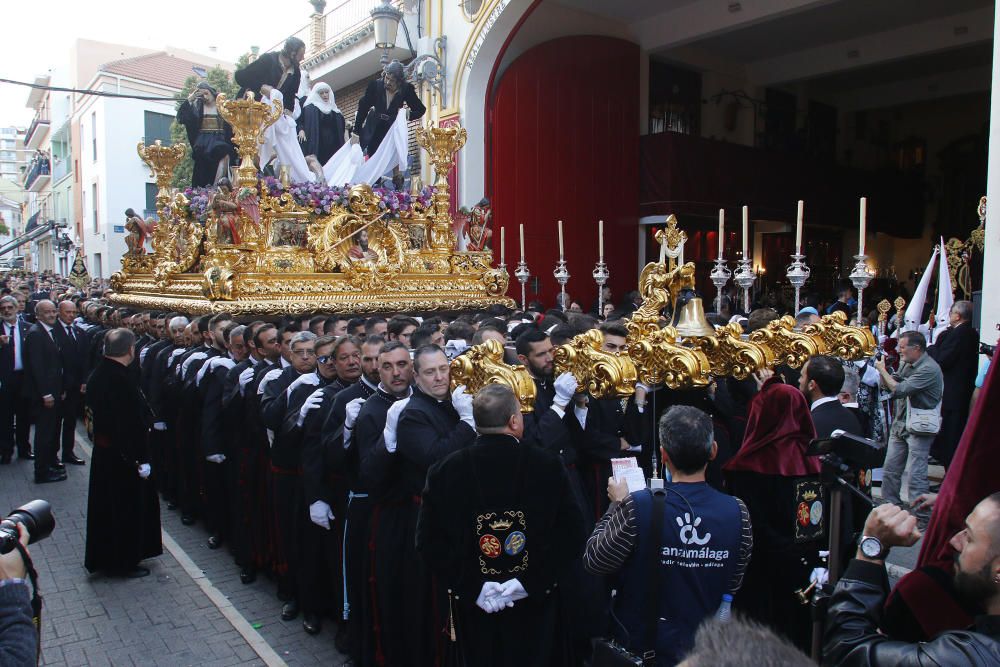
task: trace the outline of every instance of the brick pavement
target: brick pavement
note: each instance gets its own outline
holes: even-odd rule
[[[280,621],[281,604],[275,596],[275,586],[264,577],[245,587],[239,580],[238,571],[226,549],[210,550],[205,545],[207,534],[201,525],[183,526],[177,513],[160,506],[165,548],[163,556],[142,563],[151,569],[150,576],[136,580],[111,579],[89,574],[83,566],[86,523],[86,502],[89,467],[68,466],[69,480],[55,484],[34,485],[32,463],[15,461],[11,466],[0,466],[0,511],[5,512],[36,497],[51,501],[58,525],[50,538],[30,547],[39,575],[44,604],[42,629],[43,665],[144,665],[169,666],[192,665],[340,665],[345,659],[334,649],[333,624],[328,620],[321,635],[313,637],[303,632],[300,621]],[[89,448],[80,445],[86,438],[78,431],[77,454],[89,460]],[[178,560],[167,548],[182,549]]]

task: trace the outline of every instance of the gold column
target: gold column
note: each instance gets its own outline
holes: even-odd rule
[[[248,91],[244,99],[229,100],[223,92],[217,98],[217,105],[220,115],[233,127],[233,139],[237,146],[241,161],[238,171],[238,188],[250,187],[257,188],[257,168],[255,161],[258,155],[258,146],[262,144],[265,130],[280,118],[283,108],[280,103],[273,106],[265,102],[256,102],[252,91]]]
[[[454,154],[466,144],[467,132],[464,128],[457,126],[442,128],[428,122],[426,127],[416,129],[416,142],[427,151],[435,171],[435,193],[433,197],[431,217],[432,218],[430,248],[435,254],[450,253],[456,245],[456,239],[451,226],[451,218],[449,214],[450,202],[450,195],[447,177],[454,164]]]

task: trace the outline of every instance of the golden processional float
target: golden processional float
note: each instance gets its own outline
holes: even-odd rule
[[[335,201],[316,206],[289,188],[276,191],[258,176],[255,160],[266,129],[280,118],[281,107],[255,101],[250,92],[245,99],[228,100],[223,94],[216,100],[221,115],[231,124],[241,160],[234,193],[216,193],[199,216],[190,198],[170,187],[174,170],[185,154],[185,145],[138,144],[138,154],[151,169],[159,189],[156,200],[158,219],[151,234],[152,252],[146,253],[141,242],[132,242],[119,271],[111,276],[112,302],[124,306],[199,314],[227,312],[236,317],[260,317],[318,312],[371,313],[480,309],[499,304],[513,308],[514,302],[505,296],[509,278],[505,268],[493,268],[492,251],[458,252],[449,209],[450,197],[447,177],[456,153],[467,141],[465,128],[428,126],[417,130],[417,143],[428,152],[437,177],[433,191],[425,198],[417,198],[404,210],[394,210],[370,185],[354,185]]]
[[[369,185],[356,185],[339,201],[321,210],[297,199],[288,188],[275,192],[259,179],[255,159],[265,130],[278,119],[282,110],[254,100],[251,92],[243,99],[218,98],[219,113],[232,125],[240,159],[237,189],[223,205],[208,204],[199,216],[188,197],[170,188],[173,172],[185,153],[184,145],[138,144],[139,155],[151,169],[159,187],[156,203],[159,218],[152,231],[152,253],[145,253],[142,241],[130,243],[120,271],[111,276],[112,303],[144,309],[173,310],[194,314],[227,312],[238,318],[321,312],[372,313],[482,309],[494,305],[515,306],[506,295],[509,277],[504,267],[493,267],[492,251],[456,251],[447,175],[467,136],[464,128],[427,126],[417,130],[417,142],[429,155],[436,174],[435,189],[426,204],[416,200],[408,210],[391,212]],[[629,333],[624,353],[603,351],[603,335],[595,328],[554,349],[556,373],[573,372],[581,390],[599,398],[631,396],[637,382],[679,390],[704,388],[717,376],[743,379],[761,369],[783,364],[798,368],[813,354],[829,354],[853,361],[873,354],[876,340],[868,329],[848,326],[842,313],[831,314],[798,332],[788,315],[745,337],[736,322],[717,329],[707,322],[701,299],[694,291],[694,263],[675,263],[684,237],[672,215],[661,242],[669,249],[662,261],[645,265],[638,284],[644,302],[625,325]],[[511,386],[525,411],[533,409],[536,387],[526,368],[504,363],[504,347],[490,340],[467,351],[452,362],[452,385],[465,384],[472,393],[491,382]],[[661,321],[665,308],[674,314],[672,324]],[[358,240],[365,231],[366,245]]]

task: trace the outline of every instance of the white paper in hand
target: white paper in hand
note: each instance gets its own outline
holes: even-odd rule
[[[639,466],[635,457],[627,457],[623,458],[615,458],[611,459],[612,469],[612,473],[616,481],[626,481],[629,494],[646,488],[646,482],[643,471]]]

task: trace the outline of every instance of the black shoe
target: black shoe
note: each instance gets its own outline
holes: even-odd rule
[[[247,568],[243,568],[240,573],[240,578],[241,582],[245,585],[253,583],[256,579],[256,574],[255,570]]]
[[[166,506],[168,510],[175,510],[177,507],[176,503],[172,501],[168,500],[166,503]]]
[[[6,465],[11,464],[12,460],[12,456],[10,455],[2,455],[4,456],[0,456],[0,465]]]
[[[208,548],[213,550],[217,549],[221,546],[223,542],[222,538],[216,535],[211,535],[208,539],[207,544]]]
[[[68,457],[63,457],[63,463],[75,465],[82,466],[86,464],[85,460],[75,456],[76,455],[72,455]]]
[[[148,568],[137,565],[132,568],[122,570],[118,569],[108,571],[106,575],[113,577],[133,579],[140,578],[150,575],[150,571]]]
[[[18,455],[18,459],[23,460],[34,460],[35,458],[34,454],[30,452],[24,454],[20,453]]]
[[[318,614],[308,613],[304,615],[303,628],[309,635],[316,635],[322,630],[322,624],[320,616]]]
[[[57,461],[55,461],[49,466],[53,469],[59,471],[64,471],[65,469],[65,465]]]
[[[34,480],[36,484],[56,482],[67,480],[67,476],[63,473],[53,470],[49,470],[41,474],[36,474]]]
[[[186,514],[182,514],[181,520],[182,524],[187,526],[192,525],[196,522],[196,518],[194,516]]]
[[[296,601],[294,600],[287,602],[283,605],[281,613],[281,620],[288,621],[295,619],[298,615],[299,611],[298,606]]]

